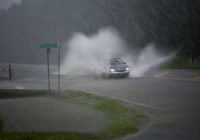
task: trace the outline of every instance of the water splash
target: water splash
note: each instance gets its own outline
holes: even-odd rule
[[[165,62],[170,60],[170,59],[174,57],[175,53],[171,53],[167,55],[163,55],[156,50],[154,46],[155,45],[151,45],[153,44],[149,45],[141,51],[141,53],[137,56],[135,61],[133,62],[135,63],[130,62],[130,65],[132,70],[130,74],[131,77],[140,77],[142,76],[151,69],[157,67]]]
[[[103,64],[105,59],[108,59],[114,56],[120,57],[125,60],[130,67],[131,71],[130,76],[133,77],[140,77],[144,75],[147,71],[154,67],[156,67],[161,64],[168,60],[173,56],[172,54],[164,56],[157,52],[153,45],[149,45],[143,50],[142,50],[140,54],[136,56],[130,53],[130,50],[126,48],[126,43],[115,29],[111,28],[103,28],[96,34],[89,36],[87,36],[81,33],[75,33],[71,38],[65,46],[68,47],[67,51],[66,56],[61,67],[61,73],[66,75],[77,76],[83,75],[86,76],[98,76],[102,74],[103,70]]]
[[[108,28],[100,30],[96,35],[87,36],[81,33],[75,33],[68,43],[67,44],[68,50],[65,58],[61,68],[61,73],[69,75],[99,75],[102,73],[103,69],[103,60],[110,58],[113,56],[119,56],[123,51],[125,44],[116,30],[109,28]]]

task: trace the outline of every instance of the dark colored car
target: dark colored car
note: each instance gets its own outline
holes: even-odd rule
[[[106,72],[109,77],[128,77],[129,75],[130,70],[127,64],[120,58],[111,58],[108,65],[109,65],[106,71],[108,72]]]

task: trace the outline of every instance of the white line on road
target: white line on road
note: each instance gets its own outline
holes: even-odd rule
[[[156,78],[161,77],[162,77],[170,73],[169,71],[164,71],[160,72],[160,73],[155,75],[154,77],[158,77]]]
[[[135,104],[135,105],[142,106],[147,108],[156,109],[156,110],[165,110],[163,108],[155,107],[156,106],[146,105],[146,104],[138,103],[138,102],[130,101],[125,99],[118,99],[119,100],[123,101],[123,102],[126,102],[131,104]],[[117,98],[116,98],[117,99]]]
[[[122,99],[110,96],[104,95],[99,94],[93,91],[85,91],[87,92],[98,95],[111,98],[112,99],[119,100],[123,102],[136,105],[144,107],[149,108],[156,110],[160,110],[161,111],[165,109],[158,107],[144,104],[133,101],[128,100],[126,99]],[[81,90],[84,91],[86,90]]]

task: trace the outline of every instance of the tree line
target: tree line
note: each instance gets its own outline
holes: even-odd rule
[[[45,53],[38,48],[38,45],[42,42],[56,42],[59,36],[62,44],[75,32],[81,32],[88,35],[96,32],[101,28],[110,26],[116,28],[128,43],[131,49],[140,49],[153,42],[160,50],[177,50],[179,58],[195,62],[200,56],[200,16],[200,4],[199,0],[174,0],[172,1],[160,0],[85,0],[22,0],[22,2],[18,4],[14,4],[8,9],[1,9],[0,14],[0,43],[1,47],[0,56],[0,60],[3,62],[45,63]]]

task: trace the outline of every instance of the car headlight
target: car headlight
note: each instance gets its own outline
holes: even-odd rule
[[[115,72],[115,69],[110,69],[110,72]]]
[[[126,68],[126,71],[129,71],[129,68]]]

